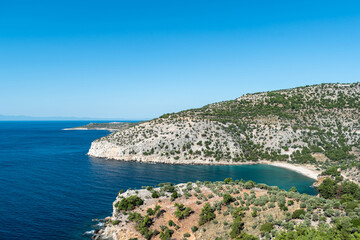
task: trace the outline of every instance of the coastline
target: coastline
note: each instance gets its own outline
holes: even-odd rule
[[[61,129],[65,131],[74,130],[103,130],[112,132],[120,130],[118,129],[101,128],[94,128],[88,129],[90,128],[82,128],[78,127],[80,128],[67,128]]]
[[[321,172],[312,168],[311,166],[305,165],[292,164],[285,162],[272,162],[268,163],[268,164],[273,166],[285,168],[296,172],[313,179],[316,180],[317,180],[319,175]]]
[[[190,165],[248,165],[265,164],[288,169],[310,178],[317,181],[319,174],[322,172],[317,170],[313,166],[309,165],[301,165],[292,163],[275,161],[273,162],[266,160],[260,160],[255,162],[251,161],[239,162],[215,162],[203,160],[177,160],[169,159],[165,160],[157,158],[149,158],[145,159],[139,158],[120,158],[95,156],[88,153],[89,156],[102,158],[115,160],[122,161],[139,162],[157,164],[155,163],[167,164]]]

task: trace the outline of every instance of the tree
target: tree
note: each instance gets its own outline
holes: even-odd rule
[[[232,178],[226,178],[224,181],[225,184],[228,184],[234,181],[233,180]]]
[[[175,212],[175,216],[179,219],[183,219],[187,217],[193,212],[191,208],[190,207],[186,207],[186,209],[183,204],[174,203],[176,204],[174,205],[178,208],[177,209]]]
[[[295,210],[292,215],[293,220],[294,219],[298,219],[301,218],[302,214],[304,216],[306,213],[304,209],[297,209],[299,210]]]
[[[234,238],[238,236],[242,233],[242,231],[244,228],[244,223],[242,222],[242,218],[239,216],[235,218],[233,223],[231,227],[230,236],[232,238]]]
[[[321,196],[327,199],[334,198],[336,193],[336,184],[332,179],[328,178],[326,178],[320,185],[318,189],[320,196]]]
[[[117,209],[120,210],[131,210],[136,209],[134,208],[143,204],[143,200],[137,196],[135,195],[134,195],[127,198],[123,198],[121,201],[116,203],[115,207],[119,208]]]
[[[223,196],[223,204],[228,205],[230,203],[235,201],[236,199],[229,194],[227,193],[226,192]]]
[[[206,203],[202,209],[201,212],[200,216],[199,223],[200,226],[214,219],[216,216],[214,212],[215,212],[215,209],[211,207],[209,203]]]
[[[268,222],[266,223],[265,223],[260,227],[260,231],[265,233],[266,232],[270,233],[273,228],[274,225],[272,223]]]

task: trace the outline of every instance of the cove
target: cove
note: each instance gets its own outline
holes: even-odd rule
[[[132,162],[127,162],[115,160],[108,160],[90,157],[94,173],[101,175],[105,180],[112,179],[111,181],[119,183],[119,187],[129,188],[141,188],[141,186],[156,186],[160,183],[166,182],[177,183],[183,183],[201,181],[222,181],[226,178],[230,177],[236,180],[251,180],[257,183],[264,183],[270,186],[277,186],[282,189],[289,190],[294,185],[300,193],[305,193],[311,195],[317,195],[317,190],[311,186],[314,182],[314,180],[296,172],[283,168],[265,164],[245,165],[182,165],[156,164]]]

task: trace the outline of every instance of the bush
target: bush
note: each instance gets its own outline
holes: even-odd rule
[[[166,240],[170,239],[172,235],[174,232],[173,230],[166,228],[165,230],[161,232],[159,237],[160,237],[161,240]]]
[[[122,221],[118,220],[113,221],[111,223],[112,225],[116,225],[120,223]]]
[[[116,203],[115,208],[116,206],[118,210],[131,210],[136,209],[134,208],[143,204],[143,200],[137,196],[135,195],[134,195],[127,198],[123,198],[121,201]]]
[[[192,226],[191,228],[192,232],[196,232],[198,229],[198,227],[196,226]]]
[[[157,191],[153,191],[152,194],[152,198],[159,198],[160,196],[158,192]]]
[[[188,233],[184,233],[183,236],[185,237],[189,237],[192,236]]]
[[[257,217],[257,211],[258,210],[254,209],[251,214],[253,218],[254,217]]]
[[[178,199],[178,194],[175,190],[173,193],[172,191],[171,197],[171,201],[174,201],[177,197]]]
[[[327,199],[334,198],[336,194],[336,184],[332,179],[328,178],[326,178],[320,185],[318,189],[320,196],[325,198]]]
[[[179,204],[177,203],[174,205],[178,208],[177,209],[175,212],[175,216],[179,219],[183,219],[187,217],[192,213],[192,209],[190,207],[186,207],[186,209],[183,204]]]
[[[202,209],[200,216],[199,223],[200,226],[214,219],[215,219],[216,216],[214,212],[215,212],[215,209],[211,207],[209,203],[206,203]]]
[[[147,210],[147,214],[150,216],[154,215],[158,212],[160,211],[160,207],[161,206],[157,205],[153,208],[155,209],[149,208]]]
[[[340,172],[336,169],[338,168],[334,166],[332,167],[331,167],[321,173],[321,175],[325,176],[327,175],[334,176],[332,177],[340,176]]]
[[[235,218],[233,223],[231,227],[230,236],[232,238],[234,238],[238,236],[242,233],[242,231],[244,228],[244,223],[242,222],[242,218],[239,216]]]
[[[292,218],[295,219],[299,219],[302,214],[304,216],[306,213],[304,209],[297,209],[299,210],[295,210],[292,215]]]
[[[176,224],[171,220],[169,220],[168,223],[169,226],[176,226]]]
[[[136,212],[131,212],[128,217],[128,220],[134,222],[141,222],[143,218],[144,217],[140,216],[142,215]]]
[[[270,233],[273,228],[274,225],[272,223],[268,222],[266,223],[265,223],[260,227],[260,231],[264,233],[266,233],[264,232]]]
[[[244,184],[244,186],[246,189],[250,189],[254,187],[255,187],[256,184],[254,184],[256,183],[250,180],[248,181]]]
[[[224,181],[225,184],[230,184],[228,183],[233,182],[233,179],[231,178],[226,178]]]
[[[240,216],[240,217],[244,217],[245,214],[243,210],[245,210],[241,207],[238,208],[232,212],[232,216],[234,219]]]
[[[227,193],[223,195],[223,203],[226,205],[230,204],[230,203],[235,201],[236,199],[229,194]]]

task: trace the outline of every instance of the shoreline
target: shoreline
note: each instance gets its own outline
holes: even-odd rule
[[[112,158],[95,156],[87,154],[92,157],[102,158],[120,161],[135,162],[139,162],[153,164],[166,164],[189,165],[251,165],[264,164],[287,169],[298,173],[302,175],[317,181],[319,175],[322,171],[315,170],[313,166],[307,165],[301,165],[292,163],[275,161],[273,162],[266,160],[261,160],[254,162],[250,161],[242,162],[213,162],[201,160],[190,161],[186,160],[187,161],[177,160],[169,160],[165,161],[160,159],[146,159],[148,160],[136,159]]]
[[[63,128],[65,129],[61,129],[65,131],[76,130],[103,130],[112,132],[120,130],[118,129],[101,128],[90,128],[92,129],[85,128]]]

